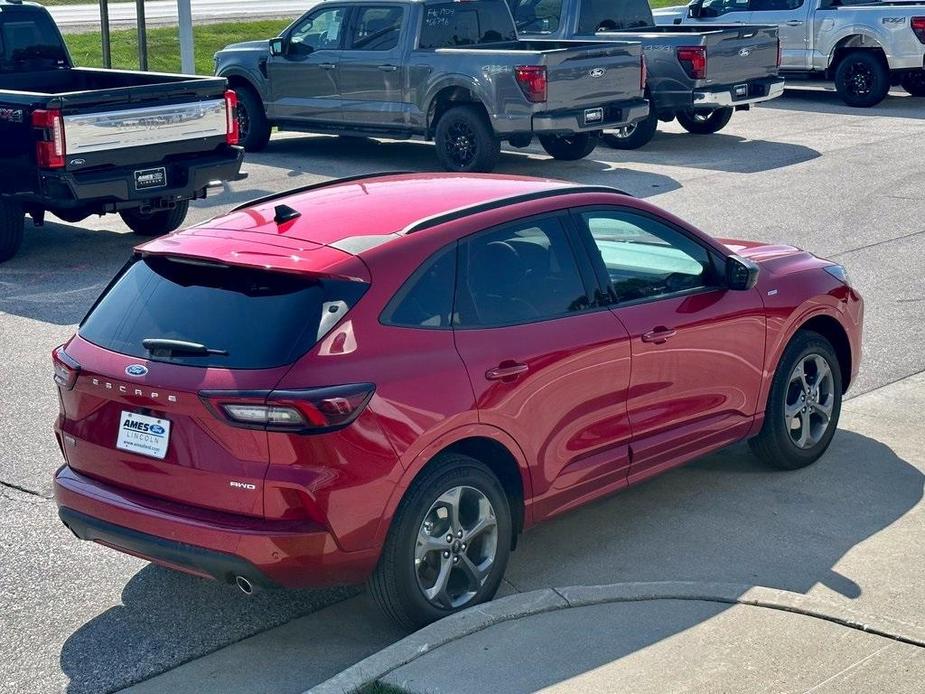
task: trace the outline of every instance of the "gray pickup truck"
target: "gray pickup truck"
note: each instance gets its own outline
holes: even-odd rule
[[[753,104],[775,98],[783,93],[784,80],[778,76],[778,28],[770,26],[719,25],[707,27],[677,26],[656,26],[647,0],[508,0],[520,36],[565,39],[599,39],[640,41],[647,61],[647,97],[652,105],[649,117],[635,124],[612,130],[603,137],[607,144],[620,149],[636,149],[648,143],[655,134],[659,120],[669,122],[675,118],[689,132],[701,134],[715,133],[725,127],[735,110],[747,110]]]
[[[774,24],[780,27],[782,48],[781,70],[788,80],[801,78],[832,79],[839,95],[846,104],[857,107],[870,107],[882,102],[892,85],[900,85],[913,96],[925,97],[925,2],[912,0],[895,1],[857,0],[695,0],[687,6],[670,7],[654,11],[655,19],[659,25],[695,25],[705,29],[716,22]]]
[[[647,117],[649,106],[643,95],[644,63],[639,42],[517,40],[513,19],[504,0],[381,0],[326,0],[295,22],[278,38],[232,45],[216,54],[216,75],[226,77],[239,96],[238,111],[242,141],[248,150],[258,150],[267,145],[273,125],[281,130],[405,139],[416,136],[435,141],[438,159],[448,171],[491,171],[499,157],[501,140],[517,147],[527,147],[536,135],[546,151],[558,160],[582,159],[593,150],[603,129],[627,126]]]

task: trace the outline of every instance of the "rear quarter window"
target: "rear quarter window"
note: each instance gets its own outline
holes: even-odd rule
[[[227,355],[197,355],[176,354],[159,360],[177,364],[242,369],[271,368],[290,364],[314,346],[361,298],[367,287],[363,282],[314,278],[249,268],[196,264],[157,257],[136,260],[126,267],[85,318],[78,331],[81,337],[105,349],[141,358],[152,357],[141,341],[151,338],[193,342],[215,350],[227,351]]]

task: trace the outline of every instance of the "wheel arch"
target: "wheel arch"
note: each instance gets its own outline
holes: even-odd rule
[[[426,114],[426,139],[433,138],[438,121],[449,108],[461,104],[470,104],[480,107],[485,113],[486,117],[489,117],[488,110],[476,84],[459,81],[455,81],[441,84],[429,99]]]
[[[467,455],[485,464],[498,478],[511,504],[513,537],[512,548],[516,545],[517,537],[529,523],[527,503],[533,493],[529,470],[524,453],[514,439],[499,429],[486,425],[471,425],[446,434],[418,454],[407,467],[388,502],[376,535],[376,543],[381,546],[384,542],[399,505],[406,495],[413,482],[438,462],[444,453],[457,453]]]
[[[864,49],[879,52],[889,69],[889,62],[883,44],[877,36],[866,31],[856,29],[837,41],[834,45],[829,55],[827,72],[832,76],[845,55],[853,50]]]
[[[265,97],[262,89],[252,75],[242,70],[230,69],[218,75],[226,78],[229,88],[234,89],[242,87],[248,88],[254,91],[257,96],[263,101]]]

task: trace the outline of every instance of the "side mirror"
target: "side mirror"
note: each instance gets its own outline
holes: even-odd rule
[[[698,0],[689,4],[689,17],[694,18],[700,18],[702,15],[702,0]]]
[[[278,37],[270,40],[269,45],[269,52],[271,56],[281,56],[285,54],[285,42],[282,37]]]
[[[759,274],[759,269],[758,265],[744,258],[734,255],[726,257],[726,282],[728,289],[742,291],[751,289],[756,285]]]

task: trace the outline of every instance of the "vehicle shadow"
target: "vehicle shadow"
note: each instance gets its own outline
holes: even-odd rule
[[[651,142],[640,149],[625,151],[612,150],[621,161],[631,164],[663,165],[735,173],[757,173],[799,164],[820,157],[820,152],[802,145],[762,140],[751,140],[722,132],[709,135],[667,132],[659,130]]]
[[[344,177],[375,171],[443,172],[436,158],[433,144],[419,141],[403,141],[309,135],[287,136],[275,137],[263,153],[248,155],[248,162],[283,169],[292,181],[292,187],[299,185],[298,178],[309,175]],[[669,176],[623,168],[623,153],[601,146],[585,159],[572,162],[552,160],[537,144],[525,149],[504,149],[494,173],[556,178],[574,182],[614,186],[638,197],[646,197],[679,189],[681,184]]]
[[[869,108],[858,108],[845,105],[834,89],[787,87],[784,96],[762,103],[759,108],[803,112],[833,114],[863,117],[889,117],[922,119],[925,114],[925,99],[907,96],[902,90],[893,89],[885,100],[876,106]]]
[[[507,580],[521,592],[546,587],[644,581],[704,581],[767,586],[805,593],[822,584],[843,596],[854,608],[876,613],[881,607],[903,614],[903,607],[875,582],[881,569],[895,569],[877,564],[870,576],[844,575],[834,568],[852,549],[902,518],[921,501],[925,476],[884,444],[858,433],[840,431],[827,455],[809,469],[788,473],[767,470],[742,446],[735,446],[545,524],[525,534],[507,570]],[[182,662],[176,644],[194,643],[204,653],[293,616],[327,593],[259,594],[250,601],[230,588],[149,567],[138,573],[124,589],[123,606],[109,610],[83,626],[68,639],[61,652],[61,665],[75,692],[126,685],[145,672],[164,671]],[[339,638],[386,642],[399,637],[364,598],[351,602],[356,618],[343,623],[337,606],[310,616],[308,625],[295,629],[286,638],[301,638],[298,658],[260,658],[261,640],[248,647],[246,663],[232,654],[195,671],[209,673],[208,691],[261,690],[273,682],[298,682],[305,689],[330,675],[330,644],[313,636],[336,626]],[[711,606],[704,610],[661,611],[664,621],[650,624],[622,624],[620,632],[632,635],[590,652],[559,673],[562,680],[668,638],[729,608]],[[507,687],[537,690],[554,682],[531,680],[539,675],[524,672],[523,679]],[[203,691],[203,682],[182,680],[181,691]],[[921,596],[911,595],[903,599],[913,607]],[[878,602],[873,587],[881,588],[883,602]],[[325,658],[324,669],[314,662]]]

